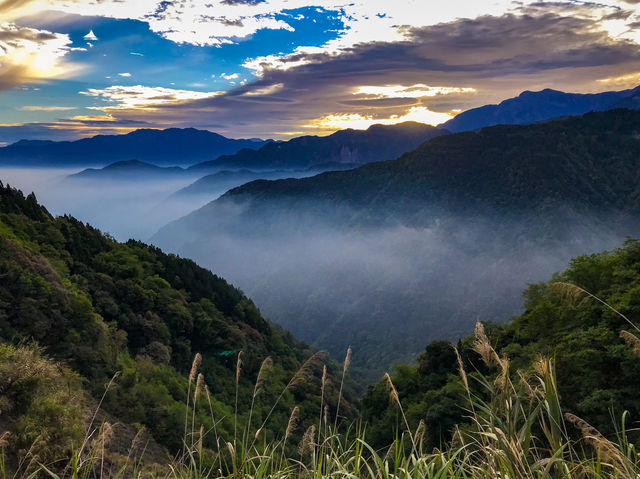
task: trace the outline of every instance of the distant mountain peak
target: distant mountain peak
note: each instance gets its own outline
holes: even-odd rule
[[[112,169],[122,168],[139,167],[152,168],[154,169],[161,168],[157,166],[150,163],[141,161],[137,159],[131,159],[129,160],[124,160],[113,163],[104,167],[103,170]]]
[[[440,126],[452,132],[473,131],[484,127],[502,124],[529,124],[561,117],[579,115],[593,111],[602,111],[619,107],[625,107],[634,109],[640,107],[640,101],[626,101],[640,92],[640,87],[628,90],[586,94],[580,93],[568,93],[548,88],[538,91],[523,90],[518,96],[504,100],[498,104],[487,105],[465,111]]]

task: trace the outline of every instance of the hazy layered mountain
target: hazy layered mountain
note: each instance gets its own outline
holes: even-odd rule
[[[349,168],[372,162],[394,159],[401,154],[413,149],[426,140],[447,133],[446,131],[416,122],[407,122],[395,125],[374,125],[366,130],[342,130],[324,137],[312,136],[303,136],[284,142],[274,142],[266,145],[257,150],[244,149],[233,155],[225,155],[213,160],[192,166],[191,169],[233,168],[261,169],[320,169],[329,170]]]
[[[289,171],[279,170],[259,172],[246,169],[240,170],[223,170],[203,177],[197,180],[193,183],[179,190],[169,198],[180,198],[201,197],[206,196],[212,198],[218,196],[231,189],[252,181],[259,179],[271,180],[289,178],[299,178],[312,175],[314,173],[307,171]],[[201,170],[188,170],[189,174]]]
[[[488,105],[466,111],[458,115],[441,126],[452,132],[470,131],[493,125],[506,124],[528,124],[565,116],[579,115],[593,111],[603,111],[608,109],[621,107],[628,108],[636,108],[637,96],[640,91],[640,87],[630,90],[606,92],[595,94],[587,94],[567,93],[550,89],[546,89],[538,92],[526,91],[522,93],[517,97],[505,100],[497,105]]]
[[[354,348],[354,363],[369,380],[390,364],[413,357],[430,340],[462,336],[477,319],[501,321],[518,312],[522,287],[565,267],[572,256],[617,246],[625,236],[640,234],[640,111],[613,110],[526,126],[502,126],[435,138],[395,161],[381,162],[342,172],[330,172],[299,180],[256,181],[235,189],[197,211],[159,231],[153,241],[224,273],[253,297],[267,315],[314,344],[338,352],[351,343]]]
[[[252,139],[230,139],[216,133],[204,130],[171,128],[164,130],[140,129],[124,135],[100,135],[90,138],[74,141],[59,141],[23,140],[0,149],[0,165],[60,167],[78,165],[94,165],[101,166],[118,161],[134,159],[160,165],[191,165],[195,163],[214,159],[221,155],[232,154],[242,149],[258,149],[269,141]]]
[[[77,180],[91,180],[130,181],[147,181],[162,178],[168,178],[185,175],[185,169],[178,167],[162,167],[137,160],[127,160],[114,163],[99,169],[89,168],[67,177],[68,179]]]

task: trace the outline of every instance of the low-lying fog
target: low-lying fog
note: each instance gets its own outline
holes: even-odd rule
[[[268,219],[244,217],[244,226],[237,227],[220,209],[212,214],[203,235],[203,217],[190,224],[184,220],[173,231],[170,227],[153,238],[158,245],[194,259],[239,286],[253,299],[267,317],[274,319],[301,339],[340,358],[350,344],[354,348],[354,374],[365,382],[374,381],[394,364],[414,361],[430,340],[443,339],[456,340],[471,333],[476,320],[503,322],[522,311],[522,291],[531,283],[549,280],[552,273],[565,269],[572,257],[619,246],[632,229],[616,232],[595,218],[563,222],[560,231],[549,228],[543,219],[448,218],[429,227],[392,226],[376,228],[335,228],[324,218],[305,215],[303,220],[287,217],[286,213],[270,214]]]
[[[547,280],[553,272],[563,270],[573,256],[621,246],[625,235],[639,235],[635,225],[619,222],[624,228],[611,227],[612,219],[580,218],[564,223],[560,231],[549,228],[544,219],[518,218],[505,223],[504,219],[443,217],[444,221],[427,227],[394,226],[358,228],[337,227],[323,215],[305,215],[303,221],[278,213],[266,220],[255,218],[238,226],[238,212],[230,211],[226,218],[220,211],[208,217],[201,217],[193,224],[183,223],[177,228],[169,228],[153,238],[154,244],[193,259],[243,289],[268,317],[284,326],[300,338],[341,358],[349,344],[354,348],[354,373],[367,383],[397,362],[411,361],[433,339],[456,339],[470,333],[476,320],[505,321],[522,310],[522,290],[530,283]],[[185,198],[173,193],[193,182],[194,178],[149,179],[145,181],[70,181],[65,177],[80,170],[0,169],[0,180],[28,192],[34,191],[40,202],[54,215],[70,214],[124,241],[131,237],[147,241],[162,226],[198,208],[223,192]]]
[[[69,214],[96,227],[122,241],[132,238],[146,240],[162,226],[204,205],[225,191],[215,191],[210,195],[191,196],[187,198],[171,197],[175,192],[194,182],[198,178],[193,176],[162,178],[153,178],[142,181],[115,181],[106,179],[92,180],[69,179],[68,176],[83,170],[85,168],[63,169],[32,169],[0,168],[0,180],[20,189],[26,194],[33,191],[40,202],[54,215]]]

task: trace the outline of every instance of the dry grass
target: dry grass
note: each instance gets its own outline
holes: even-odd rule
[[[441,450],[426,452],[421,448],[426,428],[423,420],[412,430],[404,412],[402,399],[389,374],[384,375],[391,403],[400,411],[403,421],[403,430],[394,442],[380,452],[367,443],[364,426],[358,424],[341,431],[329,423],[330,407],[324,399],[328,376],[323,353],[317,353],[307,360],[288,382],[267,416],[254,432],[250,420],[241,438],[225,439],[218,436],[216,431],[194,424],[194,413],[186,426],[184,451],[163,471],[144,471],[138,466],[121,469],[118,474],[107,473],[103,463],[105,445],[110,439],[110,425],[103,424],[97,434],[93,431],[86,439],[86,450],[70,462],[62,475],[57,476],[44,465],[27,479],[49,475],[57,479],[88,479],[92,477],[163,477],[179,479],[284,479],[310,478],[363,479],[464,478],[493,479],[640,478],[640,457],[626,436],[625,416],[617,440],[607,438],[581,418],[562,410],[552,361],[542,358],[535,364],[534,372],[511,371],[508,359],[497,355],[482,326],[477,325],[474,348],[492,370],[490,376],[468,375],[457,351],[456,355],[461,382],[467,392],[469,425],[455,429],[452,441]],[[285,393],[321,375],[318,393],[321,399],[318,426],[309,424],[296,448],[286,446],[301,425],[302,406],[293,406],[282,439],[258,444],[273,412]],[[193,409],[202,393],[210,400],[204,377],[197,371],[202,358],[196,357],[189,379],[188,407]],[[263,390],[273,367],[271,359],[266,357],[259,371],[253,391],[253,400]],[[622,336],[634,350],[640,342],[634,334],[627,333]],[[207,436],[214,434],[217,448],[206,449]],[[348,370],[351,354],[349,350],[342,368],[343,380]],[[238,383],[242,362],[239,354],[236,379]],[[338,416],[339,398],[335,412]]]

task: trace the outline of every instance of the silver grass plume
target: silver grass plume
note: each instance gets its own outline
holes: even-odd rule
[[[635,354],[640,354],[640,338],[639,338],[630,332],[625,330],[620,331],[620,336],[631,349]]]
[[[194,358],[190,372],[189,377],[189,383],[193,382],[196,378],[196,374],[202,360],[202,357],[200,353],[197,353]]]
[[[202,454],[203,444],[204,428],[201,424],[199,433],[198,440],[196,444],[196,449],[198,453],[201,457]]]
[[[200,394],[204,389],[204,377],[202,373],[199,373],[197,377],[196,386],[194,394],[194,407],[197,400]]]
[[[500,373],[494,381],[494,385],[500,390],[504,391],[509,383],[509,360],[506,356],[502,358],[497,358],[498,364],[500,368]]]
[[[298,449],[299,453],[303,458],[307,455],[313,454],[315,447],[314,438],[316,429],[315,425],[310,425],[306,430],[302,438]]]
[[[481,322],[477,322],[475,328],[474,334],[476,339],[473,346],[473,350],[480,355],[484,363],[489,366],[493,364],[495,360],[500,360],[497,356],[486,335],[483,324]]]
[[[459,373],[462,379],[465,388],[468,393],[470,390],[468,380],[465,369],[464,368],[463,362],[458,350],[455,346],[454,349],[456,356],[458,364]]]
[[[424,419],[421,419],[415,433],[415,441],[418,446],[421,447],[424,436],[426,432],[426,425]]]
[[[256,383],[254,389],[254,397],[256,396],[265,390],[267,379],[273,368],[273,362],[271,357],[267,357],[262,363],[258,373]]]
[[[295,406],[292,411],[288,422],[285,434],[285,440],[297,429],[299,421],[299,407]]]
[[[321,382],[321,398],[324,398],[325,389],[327,377],[327,368],[325,364],[323,367],[323,370]]]
[[[390,402],[393,402],[399,404],[397,405],[401,405],[398,393],[388,373],[385,373],[384,378],[389,394],[389,398]]]
[[[586,290],[568,282],[554,282],[549,284],[549,290],[561,299],[570,307],[575,308],[583,305],[587,301],[588,297]]]
[[[351,361],[352,350],[349,345],[347,351],[343,365],[343,371],[340,386],[337,404],[336,407],[336,413],[335,418],[334,429],[337,433],[337,425],[339,417],[339,410],[342,396],[344,381],[347,372]]]
[[[241,349],[238,354],[236,368],[236,385],[239,381],[239,379],[241,371],[242,365],[242,360],[243,352]]]
[[[291,390],[307,382],[309,378],[313,376],[313,372],[319,367],[320,362],[325,360],[327,354],[326,351],[318,351],[306,360],[287,385],[287,389]]]
[[[573,414],[569,413],[565,413],[564,418],[570,423],[576,426],[581,432],[584,438],[597,452],[603,462],[607,462],[617,469],[621,469],[626,460],[616,446],[602,435],[599,431],[584,420]]]
[[[343,365],[343,374],[346,374],[351,362],[352,349],[349,345],[347,352]]]
[[[640,332],[640,328],[621,312],[605,301],[581,287],[567,282],[554,282],[549,285],[550,290],[554,292],[564,299],[568,301],[569,305],[574,305],[581,297],[582,299],[578,305],[580,305],[589,298],[591,298],[600,303],[623,319],[638,332]]]

